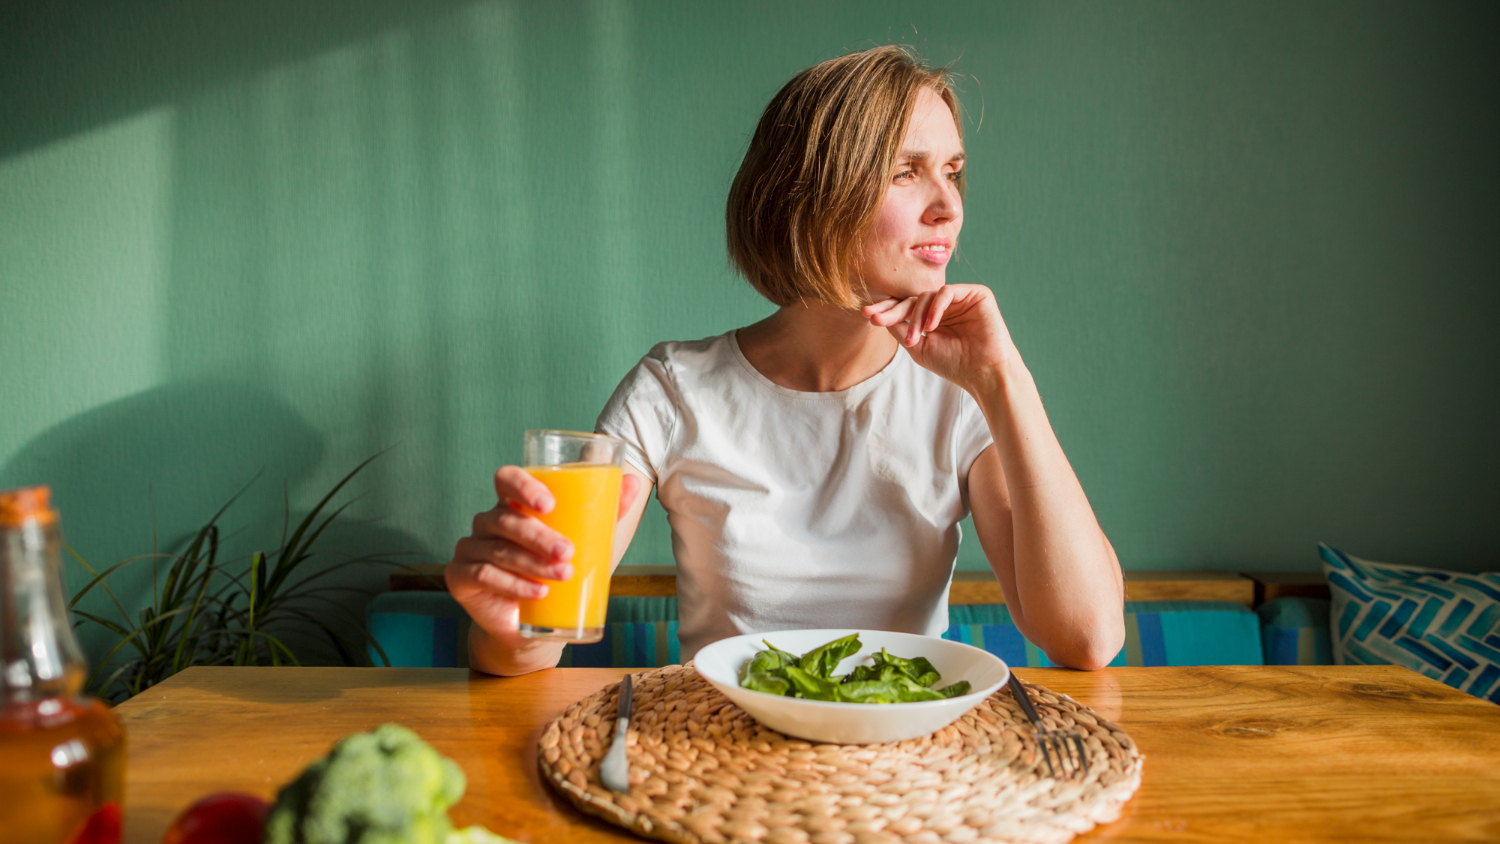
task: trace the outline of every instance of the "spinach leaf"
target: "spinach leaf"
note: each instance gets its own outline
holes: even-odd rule
[[[749,664],[746,670],[747,675],[751,674],[777,671],[787,665],[796,663],[796,657],[772,647],[768,650],[758,652]]]
[[[923,686],[928,686],[940,679],[940,675],[930,661],[923,657],[908,659],[891,655],[883,648],[881,653],[875,657],[878,664],[887,664],[893,666]]]
[[[842,660],[858,652],[860,645],[857,633],[829,642],[803,655],[797,662],[797,667],[825,679],[831,679],[834,671]]]
[[[769,650],[780,656],[784,664],[794,664],[798,661],[799,657],[786,651],[780,649],[770,643],[769,641],[763,640]]]
[[[872,656],[873,664],[857,666],[850,673],[840,676],[832,675],[840,662],[860,651],[857,633],[824,644],[799,657],[765,642],[768,650],[758,652],[746,666],[740,686],[767,693],[816,700],[863,703],[894,703],[946,699],[969,693],[971,687],[967,681],[959,681],[941,689],[933,688],[942,677],[926,657],[908,659],[891,655],[884,649]]]
[[[904,676],[897,679],[885,681],[869,681],[846,683],[839,686],[840,699],[847,702],[866,703],[894,703],[944,699],[941,693],[919,686]]]
[[[837,700],[839,684],[831,680],[815,675],[796,666],[788,666],[782,670],[785,676],[795,691],[795,697],[817,700],[832,701]]]
[[[838,687],[839,701],[856,703],[894,703],[899,701],[900,691],[894,682],[877,680],[846,682]]]
[[[873,665],[871,666],[857,666],[850,674],[845,676],[843,683],[861,682],[874,680],[889,681],[899,677],[905,677],[904,673],[892,665]],[[878,653],[874,658],[879,659]]]
[[[746,677],[741,683],[742,687],[771,694],[782,696],[789,694],[792,687],[791,683],[785,678],[775,673],[760,671],[753,671],[748,673]]]
[[[951,698],[964,695],[969,693],[971,689],[970,683],[964,679],[936,691],[945,698]]]

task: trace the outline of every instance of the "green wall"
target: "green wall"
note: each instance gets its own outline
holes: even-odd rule
[[[444,560],[472,514],[492,503],[491,469],[516,458],[525,427],[587,427],[617,380],[655,340],[704,337],[760,318],[769,308],[728,271],[721,232],[721,203],[760,109],[789,75],[812,62],[877,43],[902,42],[961,70],[971,171],[964,245],[949,278],[991,285],[1084,486],[1127,568],[1313,569],[1319,539],[1371,558],[1464,568],[1496,565],[1500,347],[1500,23],[1493,3],[543,2],[192,3],[181,0],[8,10],[0,21],[0,355],[0,484],[53,483],[72,543],[98,563],[170,543],[261,473],[227,520],[247,547],[280,529],[283,489],[296,512],[367,455],[390,448],[355,484],[360,497],[328,550]],[[627,563],[669,561],[664,519],[654,507]],[[961,564],[984,565],[972,539]]]

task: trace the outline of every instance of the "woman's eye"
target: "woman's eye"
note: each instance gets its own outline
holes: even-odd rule
[[[964,170],[957,170],[948,174],[947,178],[951,181],[956,182],[961,181],[964,175]]]
[[[914,178],[915,174],[913,170],[909,169],[905,169],[896,173],[894,177],[895,180],[900,181],[908,180]]]

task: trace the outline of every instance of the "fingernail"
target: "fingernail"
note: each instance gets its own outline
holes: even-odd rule
[[[544,498],[538,498],[533,501],[532,505],[533,509],[540,513],[548,513],[553,509],[554,503],[548,499]]]
[[[544,585],[536,584],[531,587],[531,593],[533,597],[538,598],[544,597],[547,593],[549,589]]]
[[[553,548],[553,556],[561,560],[570,560],[574,554],[574,549],[570,543],[560,543]]]
[[[571,578],[573,574],[573,566],[566,564],[560,564],[553,567],[552,571],[554,575],[554,579],[560,581],[565,581]]]

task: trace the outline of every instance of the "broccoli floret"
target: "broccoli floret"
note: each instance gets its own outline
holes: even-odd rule
[[[411,730],[395,724],[384,724],[371,732],[350,735],[339,741],[327,756],[309,765],[298,777],[281,790],[267,818],[263,840],[265,844],[443,844],[452,830],[446,810],[460,799],[466,787],[465,776],[457,764],[438,753]]]

